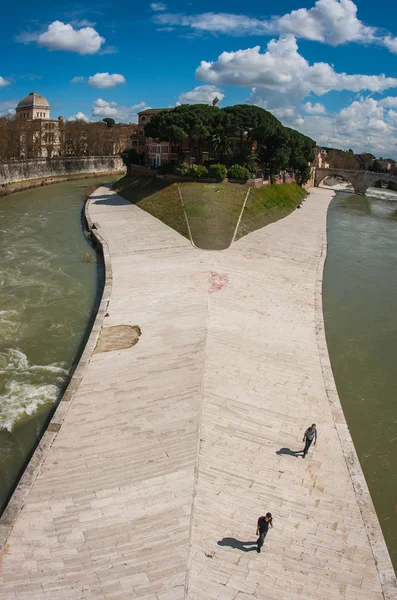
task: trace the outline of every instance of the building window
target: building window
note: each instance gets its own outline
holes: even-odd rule
[[[161,146],[157,146],[157,153],[160,154],[161,152]]]
[[[141,117],[141,124],[145,124],[146,122],[146,117],[142,116],[144,117]]]
[[[161,148],[161,152],[164,153],[168,153],[168,147],[167,145],[163,145]]]

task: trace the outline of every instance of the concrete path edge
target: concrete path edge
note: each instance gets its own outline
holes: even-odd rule
[[[395,600],[397,596],[397,580],[378,518],[361,465],[352,440],[337,390],[330,361],[325,331],[323,308],[323,275],[327,254],[327,235],[325,231],[317,272],[315,295],[316,330],[318,349],[325,388],[345,461],[350,475],[357,500],[365,525],[367,535],[374,558],[383,595],[386,600]]]
[[[30,491],[40,471],[46,457],[56,438],[62,424],[76,394],[94,352],[107,310],[110,299],[112,287],[112,270],[108,245],[99,233],[89,215],[89,206],[91,196],[95,195],[95,190],[85,204],[84,212],[88,230],[93,236],[102,254],[105,270],[105,279],[101,302],[83,352],[77,364],[66,389],[36,448],[26,466],[24,472],[13,493],[0,519],[0,552],[2,551],[23,508]]]

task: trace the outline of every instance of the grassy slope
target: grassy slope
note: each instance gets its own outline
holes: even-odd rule
[[[160,220],[184,236],[189,239],[189,236],[183,211],[179,196],[177,184],[171,185],[153,177],[124,177],[115,183],[114,189],[123,197]]]
[[[248,190],[246,186],[227,183],[209,184],[195,183],[185,183],[180,186],[193,240],[196,246],[200,248],[218,250],[228,248],[231,244],[240,213]]]
[[[195,244],[199,247],[209,249],[220,249],[229,247],[247,191],[247,186],[226,183],[214,184],[184,182],[180,184],[186,211]],[[188,232],[179,196],[177,184],[171,184],[155,178],[135,177],[125,177],[114,184],[114,189],[124,197],[177,231],[189,239]],[[293,211],[307,192],[295,184],[265,186],[259,189],[252,189],[243,214],[236,237],[237,239],[284,217]]]
[[[238,239],[249,233],[287,216],[293,211],[306,195],[307,191],[294,183],[293,184],[271,185],[256,189],[252,189],[249,197],[237,232],[236,239]]]

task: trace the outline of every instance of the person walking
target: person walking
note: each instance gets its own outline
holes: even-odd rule
[[[262,516],[258,519],[256,535],[260,535],[257,541],[257,552],[260,553],[266,536],[270,525],[271,529],[273,526],[273,521],[272,516],[269,511],[265,516]]]
[[[303,441],[305,442],[305,446],[303,450],[303,457],[304,459],[314,439],[314,445],[316,445],[317,439],[317,433],[316,424],[312,424],[305,432],[304,436],[303,437]]]

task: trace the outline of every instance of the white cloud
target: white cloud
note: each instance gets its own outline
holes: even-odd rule
[[[304,113],[305,112],[309,114],[323,114],[327,111],[325,111],[325,107],[323,104],[319,103],[312,104],[311,102],[306,102],[303,106]]]
[[[70,121],[77,120],[89,121],[89,117],[82,112],[77,112],[77,113],[71,116],[66,120]]]
[[[4,87],[10,85],[10,82],[5,79],[1,76],[0,77],[0,87]]]
[[[93,103],[92,110],[92,117],[109,117],[121,121],[131,121],[136,120],[136,114],[138,111],[150,108],[144,101],[131,106],[123,106],[114,101],[106,101],[100,98],[99,98]]]
[[[98,98],[94,103],[92,109],[92,113],[94,116],[111,117],[116,118],[114,117],[119,117],[119,112],[116,107],[118,106],[116,102],[107,102],[100,98]]]
[[[324,116],[316,115],[302,116],[297,112],[281,119],[284,124],[297,128],[317,141],[318,145],[346,149],[352,148],[355,152],[370,152],[377,156],[389,156],[397,158],[397,112],[382,105],[382,100],[377,101],[372,98],[360,98],[349,105],[336,114]]]
[[[117,47],[113,46],[106,46],[99,51],[99,55],[109,55],[118,53],[118,51]]]
[[[80,83],[85,81],[85,80],[84,76],[74,76],[70,81],[70,83]]]
[[[397,53],[397,37],[395,37],[387,36],[383,38],[384,45],[388,48],[389,51],[393,53]]]
[[[82,55],[88,54],[94,54],[98,52],[105,41],[93,27],[83,27],[79,29],[75,29],[72,24],[66,24],[60,21],[55,21],[48,26],[47,30],[40,34],[36,33],[28,32],[23,33],[18,36],[17,40],[24,43],[36,42],[40,46],[46,47],[51,50],[60,50],[76,52]]]
[[[107,72],[102,73],[98,73],[88,78],[88,84],[93,87],[100,88],[111,88],[115,86],[120,83],[125,83],[126,81],[124,76],[120,74],[110,74]]]
[[[161,2],[153,2],[155,3],[151,3],[150,6],[151,10],[155,12],[159,12],[166,11],[167,9],[167,5]]]
[[[379,104],[384,107],[397,108],[397,96],[391,97],[393,96],[389,96],[385,98],[384,98],[379,101]]]
[[[213,62],[202,61],[196,72],[197,79],[215,85],[227,84],[241,86],[253,87],[250,101],[261,106],[278,109],[296,107],[311,93],[320,96],[332,90],[340,91],[345,90],[356,92],[363,90],[379,92],[389,88],[397,87],[397,78],[386,77],[385,75],[369,75],[338,73],[328,63],[315,63],[311,65],[299,52],[294,36],[287,34],[276,40],[272,40],[268,43],[266,52],[261,53],[259,46],[233,52],[224,52]]]
[[[211,104],[216,97],[221,101],[224,97],[223,93],[220,89],[213,85],[204,85],[202,86],[197,86],[191,91],[182,93],[179,98],[179,104],[195,104],[202,103]]]
[[[311,9],[301,8],[274,20],[279,33],[291,33],[298,37],[327,43],[333,45],[337,45],[352,41],[372,41],[375,36],[375,29],[364,25],[357,17],[357,7],[352,0],[318,0]]]
[[[163,13],[154,17],[156,23],[163,26],[176,26],[192,29],[197,32],[219,33],[238,36],[255,35],[269,35],[290,33],[301,38],[318,41],[333,45],[337,45],[352,41],[365,42],[376,41],[376,28],[365,26],[357,17],[357,7],[352,0],[318,0],[311,9],[301,8],[281,16],[273,16],[263,19],[228,13],[204,13],[193,15],[187,15],[179,13]]]

